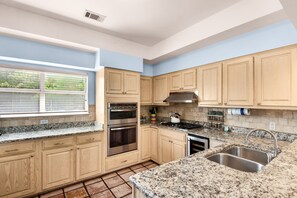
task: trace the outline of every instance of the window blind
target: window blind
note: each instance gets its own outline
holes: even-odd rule
[[[38,71],[23,70],[0,67],[0,115],[13,114],[35,114],[46,113],[81,112],[87,112],[88,108],[88,99],[87,95],[88,85],[88,80],[87,75],[79,75]]]

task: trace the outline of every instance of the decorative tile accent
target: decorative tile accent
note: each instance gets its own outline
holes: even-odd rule
[[[127,184],[123,184],[121,185],[116,187],[111,189],[111,190],[116,197],[122,197],[131,193],[132,191],[132,189]]]
[[[124,181],[118,176],[113,177],[108,179],[104,179],[104,181],[109,188],[112,188],[119,185],[124,183]]]
[[[101,182],[91,184],[91,185],[86,186],[87,190],[90,195],[96,194],[100,192],[104,191],[108,189],[104,183],[103,181],[99,181]]]

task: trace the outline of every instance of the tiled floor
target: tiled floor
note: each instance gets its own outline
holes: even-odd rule
[[[106,175],[79,183],[60,189],[44,194],[39,196],[39,198],[82,198],[86,197],[95,198],[110,198],[119,197],[128,198],[132,197],[132,185],[129,180],[129,177],[134,174],[158,166],[157,164],[151,161],[149,161],[144,163],[135,165],[115,172],[110,173]]]

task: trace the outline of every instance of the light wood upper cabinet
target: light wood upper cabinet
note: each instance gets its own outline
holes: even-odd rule
[[[255,56],[255,65],[257,104],[255,105],[262,106],[297,106],[297,48],[284,48],[259,54]]]
[[[190,70],[186,70],[179,72],[174,72],[176,73],[169,74],[169,90],[172,91],[183,91],[192,90],[196,89],[196,69],[188,69]]]
[[[95,143],[90,143],[77,146],[77,154],[76,173],[77,180],[100,174],[102,171],[102,158],[103,160],[102,151],[102,147],[101,142],[93,142]]]
[[[69,183],[74,181],[74,149],[71,147],[61,148],[44,151],[42,153],[42,160],[43,168],[42,172],[43,178],[43,182],[42,186],[44,190],[45,189],[53,187],[60,185]]]
[[[35,156],[32,154],[26,154],[24,155],[19,155],[0,158],[0,197],[24,197],[23,195],[34,193],[36,191],[35,180],[36,182],[35,176],[36,172],[35,165]]]
[[[153,78],[154,96],[154,104],[161,105],[165,105],[168,103],[164,103],[163,100],[165,100],[169,95],[168,86],[168,82],[167,75],[163,75],[161,76],[155,77]]]
[[[215,63],[217,64],[213,64],[199,67],[198,70],[198,92],[199,100],[198,102],[199,106],[215,106],[222,105],[222,63]]]
[[[126,94],[137,95],[139,94],[140,80],[140,74],[136,72],[132,72],[114,69],[111,69],[107,68],[105,73],[106,91],[107,94]]]
[[[151,157],[151,151],[150,153],[151,147],[151,140],[150,142],[151,136],[151,128],[149,127],[145,128],[142,128],[141,131],[141,145],[140,143],[141,151],[141,158],[142,160],[147,159]]]
[[[153,102],[152,92],[153,90],[153,81],[152,77],[144,77],[142,76],[140,80],[140,101],[142,105],[148,104],[152,104]]]
[[[244,57],[230,60],[223,63],[223,90],[224,106],[252,106],[254,102],[254,70],[253,59],[252,55],[247,57]]]

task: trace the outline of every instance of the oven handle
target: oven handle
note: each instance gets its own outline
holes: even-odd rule
[[[136,128],[136,126],[131,126],[130,127],[126,127],[112,128],[109,130],[113,131],[118,130],[129,129]]]
[[[110,112],[125,112],[130,111],[134,111],[137,109],[117,109],[115,110],[111,109]]]

